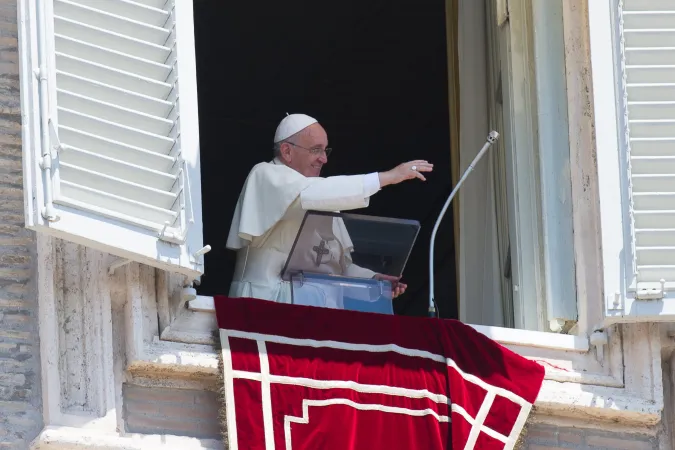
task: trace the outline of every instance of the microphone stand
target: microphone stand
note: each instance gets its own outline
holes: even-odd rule
[[[438,217],[432,232],[430,243],[429,260],[429,274],[430,278],[429,289],[429,317],[434,317],[438,318],[439,316],[436,306],[434,295],[434,250],[436,235],[441,222],[451,202],[468,176],[473,170],[475,166],[480,160],[491,146],[498,140],[499,134],[495,131],[491,131],[488,136],[484,145],[464,173],[446,201]]]

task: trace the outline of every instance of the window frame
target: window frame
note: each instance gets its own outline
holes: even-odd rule
[[[624,388],[623,359],[620,329],[600,327],[602,312],[594,306],[601,291],[590,286],[579,286],[579,280],[597,280],[603,275],[599,264],[593,264],[596,255],[600,250],[600,231],[576,234],[570,255],[573,261],[585,261],[583,265],[574,265],[571,282],[577,289],[575,300],[579,314],[576,328],[569,334],[558,334],[553,332],[470,324],[477,331],[524,356],[548,362],[546,379],[559,383],[569,382],[611,388]],[[597,197],[593,193],[595,167],[591,157],[583,158],[592,144],[593,118],[584,115],[582,119],[568,120],[568,116],[559,119],[559,127],[569,131],[568,138],[574,134],[589,135],[589,140],[569,140],[568,147],[571,155],[576,150],[577,156],[569,158],[570,172],[568,182],[573,193],[591,191],[582,197],[573,197],[569,227],[592,228],[600,215],[597,209]],[[585,37],[587,23],[565,23],[562,16],[571,21],[579,19],[580,13],[571,6],[562,3],[557,13],[562,13],[560,19],[563,25],[563,54],[557,57],[567,59],[565,67],[567,85],[572,76],[576,77],[572,86],[588,87],[591,81],[583,76],[584,70],[590,64],[581,48],[568,46],[568,42]],[[507,128],[504,134],[537,129],[532,123],[537,116],[536,104],[522,102],[519,106],[524,111],[519,117],[519,127]],[[213,314],[215,310],[214,299],[208,296],[199,296],[187,303],[187,309],[196,314]],[[565,95],[561,100],[570,105],[568,115],[575,114],[577,109],[585,107],[585,98],[565,89],[557,95]],[[509,21],[517,19],[516,13],[525,14],[528,0],[510,0],[509,5]],[[528,131],[531,151],[536,151],[542,140],[536,140],[533,131]],[[519,67],[524,71],[536,62],[524,57],[519,61]],[[561,395],[556,384],[545,388],[552,398]],[[532,245],[528,251],[533,259],[540,254],[539,247]],[[538,217],[531,210],[520,212],[524,218],[534,217],[538,224]],[[523,30],[521,25],[520,35],[526,37],[527,30]],[[539,96],[548,95],[547,91],[539,90]],[[591,334],[600,339],[590,340]],[[557,369],[550,364],[565,367]],[[510,84],[514,77],[510,74]]]
[[[537,133],[537,93],[534,88],[535,70],[532,23],[528,3],[524,0],[510,0],[508,5],[509,17],[503,26],[509,28],[504,37],[505,50],[503,56],[506,66],[501,78],[505,100],[504,133],[507,167],[507,208],[509,215],[514,321],[515,328],[522,330],[545,331],[546,304],[545,267],[542,250],[543,242],[541,216],[541,186],[539,179]]]
[[[516,30],[511,30],[510,37],[521,38],[520,47],[526,45],[527,34],[528,4],[539,9],[538,14],[558,15],[562,29],[557,30],[562,45],[555,56],[565,72],[565,87],[546,86],[557,90],[553,92],[540,88],[533,96],[534,101],[522,102],[513,109],[528,112],[520,115],[515,125],[504,124],[506,137],[511,134],[525,141],[525,147],[531,143],[529,150],[539,157],[539,147],[556,136],[537,137],[534,131],[555,133],[555,124],[566,131],[569,171],[567,179],[562,180],[570,186],[571,204],[567,231],[573,238],[569,254],[564,257],[569,270],[567,282],[556,289],[545,285],[548,281],[536,276],[531,291],[535,302],[555,301],[556,296],[565,295],[572,297],[578,313],[577,325],[567,334],[558,334],[554,332],[469,324],[474,328],[503,344],[530,347],[542,347],[559,351],[578,351],[587,352],[597,347],[590,344],[590,336],[595,332],[602,333],[606,331],[602,326],[603,313],[595,304],[603,290],[595,283],[602,275],[602,267],[599,259],[602,249],[600,239],[602,233],[598,224],[601,212],[597,205],[595,164],[592,157],[582,157],[594,143],[591,138],[595,119],[586,115],[572,121],[569,116],[576,113],[575,109],[584,108],[586,100],[593,101],[592,93],[588,93],[589,100],[567,90],[568,85],[588,88],[592,80],[586,75],[590,63],[582,48],[570,44],[586,38],[588,22],[573,22],[580,18],[573,6],[560,2],[547,12],[540,9],[551,6],[548,0],[509,0],[509,26],[516,22]],[[521,70],[520,80],[529,80],[529,82],[514,83],[519,77],[510,70],[505,79],[509,80],[503,90],[535,83],[534,68],[538,65],[551,63],[549,58],[532,59],[533,53],[525,53],[512,64]],[[555,98],[569,106],[569,111],[554,120],[544,130],[536,120],[542,112],[539,106],[542,97]],[[535,264],[543,253],[540,244],[530,241],[521,254],[528,257],[526,264]],[[518,209],[514,204],[511,208],[518,220],[528,220],[541,223],[534,208]],[[555,274],[555,267],[564,263],[550,253],[542,259],[540,269]],[[549,35],[540,33],[533,45],[544,44]],[[610,348],[616,361],[622,359],[619,350]],[[574,135],[588,135],[588,139],[571,140]],[[529,237],[521,228],[519,235],[523,238]],[[618,365],[614,370],[618,377],[620,369]],[[572,290],[566,291],[564,286],[573,286]],[[508,52],[514,47],[511,41]],[[583,196],[573,196],[583,191]],[[540,297],[536,297],[536,292],[541,292]],[[536,200],[531,195],[530,202]],[[584,229],[581,233],[574,229]]]
[[[609,417],[616,412],[607,406],[599,412],[593,392],[612,396],[628,409],[633,405],[639,409],[642,405],[632,393],[632,378],[625,379],[622,340],[628,339],[630,345],[636,344],[638,336],[632,331],[622,337],[626,333],[617,327],[602,328],[597,325],[602,317],[602,312],[594,307],[601,292],[586,285],[582,287],[577,284],[578,292],[579,323],[572,334],[565,334],[490,326],[470,325],[475,329],[521,355],[542,362],[546,370],[546,382],[538,403],[544,412],[568,410],[570,404],[592,413]],[[593,139],[571,141],[572,134],[592,135],[593,117],[585,116],[581,119],[570,120],[568,124],[570,132],[570,154],[573,147],[577,157],[570,158],[570,182],[574,193],[593,189],[595,182],[595,168],[591,157],[586,155]],[[573,257],[586,263],[576,267],[577,279],[598,281],[602,273],[599,264],[593,264],[595,254],[600,251],[600,232],[594,233],[575,234]],[[567,58],[571,54],[576,60],[576,66],[567,66],[567,79],[575,75],[575,83],[584,88],[589,87],[590,81],[583,77],[584,70],[588,67],[587,55],[577,47],[567,45],[575,39],[586,39],[587,23],[582,20],[571,24],[565,23],[565,51]],[[575,227],[579,225],[595,224],[598,218],[597,197],[592,192],[582,197],[574,197],[572,212]],[[194,314],[211,314],[215,312],[213,297],[199,296],[195,299],[187,302],[187,310]],[[563,4],[563,13],[578,21],[584,13],[573,6]],[[567,92],[568,97],[577,99],[574,106],[570,105],[570,114],[585,105],[584,99],[575,92]],[[200,336],[195,336],[196,340],[188,345],[203,343]],[[575,393],[571,396],[568,390],[572,385]],[[640,329],[635,332],[646,334],[646,330]],[[590,340],[591,334],[601,339]],[[583,386],[587,386],[590,392],[584,392]],[[510,8],[511,18],[514,11]]]
[[[492,44],[500,47],[503,107],[503,126],[501,139],[506,153],[507,205],[511,254],[511,277],[515,328],[546,332],[568,331],[580,322],[588,322],[587,313],[577,294],[572,176],[566,84],[566,48],[562,1],[539,0],[510,0],[508,20],[496,29],[498,42],[489,39],[496,32],[488,30],[487,52]],[[496,0],[486,0],[487,26],[497,26],[493,14]],[[481,41],[473,30],[474,37],[465,39],[460,55],[469,53],[469,46]],[[476,245],[466,241],[460,225],[460,252],[470,251]],[[460,302],[466,302],[467,290],[461,288],[462,278],[468,272],[460,266]],[[460,318],[467,323],[473,321],[460,306]],[[467,210],[467,202],[462,200],[460,190],[460,209]],[[464,122],[465,132],[475,133]],[[488,116],[493,114],[491,105],[487,110]],[[463,264],[465,258],[461,256],[458,264]],[[546,22],[539,25],[535,18]]]
[[[542,249],[544,264],[543,270],[546,308],[545,324],[551,331],[558,331],[578,321],[578,311],[575,269],[571,171],[570,164],[570,149],[564,32],[562,0],[531,0],[535,70],[536,100],[539,171],[538,180],[541,206]]]

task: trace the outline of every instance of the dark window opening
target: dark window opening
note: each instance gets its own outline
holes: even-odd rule
[[[194,1],[199,101],[204,240],[214,248],[205,258],[206,272],[197,291],[203,295],[228,294],[236,254],[224,248],[233,210],[246,175],[257,162],[271,160],[274,129],[287,112],[308,114],[317,118],[327,131],[333,152],[321,175],[354,174],[386,170],[411,159],[427,159],[435,164],[435,170],[426,183],[414,181],[386,188],[372,197],[370,207],[356,213],[420,220],[422,229],[403,276],[409,291],[393,303],[397,314],[426,315],[428,299],[428,245],[433,224],[451,188],[447,55],[444,0],[432,0],[414,3],[397,0],[318,2],[307,0],[289,0],[278,3]],[[437,238],[436,259],[436,297],[443,317],[457,318],[457,295],[452,213],[451,209]]]

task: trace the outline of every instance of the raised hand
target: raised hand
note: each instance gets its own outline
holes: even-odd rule
[[[416,178],[426,182],[426,179],[423,174],[425,172],[431,172],[434,165],[425,160],[415,160],[409,162],[403,163],[388,171],[379,173],[380,186],[383,187],[389,185],[397,184],[407,180],[415,179]]]

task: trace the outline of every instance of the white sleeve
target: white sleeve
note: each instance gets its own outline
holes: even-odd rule
[[[334,211],[349,210],[367,207],[369,203],[369,197],[380,189],[379,176],[375,173],[366,175],[340,176],[311,179],[311,183],[300,194],[301,205],[304,210]]]
[[[369,269],[364,268],[359,266],[355,264],[350,260],[347,266],[344,270],[343,276],[350,277],[370,279],[374,277],[377,273]]]
[[[374,172],[369,174],[365,175],[364,180],[364,194],[368,197],[372,196],[380,190],[381,186],[380,187],[379,174],[376,172]]]

